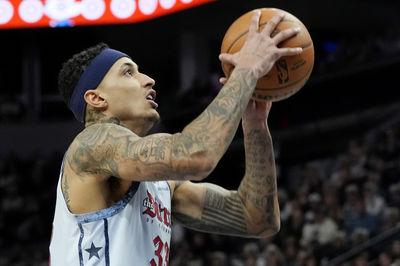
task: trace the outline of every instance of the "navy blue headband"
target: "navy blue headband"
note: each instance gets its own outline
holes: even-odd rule
[[[86,106],[86,102],[84,99],[84,95],[86,91],[92,89],[96,89],[104,77],[115,62],[122,57],[126,57],[130,58],[129,56],[123,53],[116,50],[106,48],[108,49],[103,50],[100,54],[96,56],[85,70],[80,77],[78,82],[75,87],[69,103],[69,107],[74,114],[76,119],[84,124],[85,118]]]

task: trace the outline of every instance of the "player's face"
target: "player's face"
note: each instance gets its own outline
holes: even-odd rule
[[[155,101],[156,93],[153,87],[155,85],[155,81],[146,75],[139,72],[138,67],[131,59],[124,57],[116,61],[105,76],[98,88],[100,95],[108,102],[107,111],[122,121],[141,121],[145,123],[151,122],[154,123],[159,120],[159,115],[156,110],[158,105]]]

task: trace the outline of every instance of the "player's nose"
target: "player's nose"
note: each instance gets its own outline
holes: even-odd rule
[[[142,81],[143,87],[150,88],[152,88],[155,84],[155,80],[151,78],[145,74],[142,74]]]

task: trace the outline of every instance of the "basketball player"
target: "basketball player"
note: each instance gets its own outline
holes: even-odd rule
[[[221,54],[220,60],[235,65],[235,69],[217,96],[199,117],[185,127],[181,133],[146,135],[159,118],[156,101],[155,81],[139,71],[138,66],[129,56],[100,44],[76,55],[64,64],[59,77],[59,86],[62,94],[76,118],[85,124],[85,128],[72,142],[64,157],[57,189],[57,197],[50,251],[51,265],[148,265],[159,266],[168,265],[172,219],[192,229],[209,232],[250,237],[264,237],[278,232],[280,224],[273,150],[271,137],[266,123],[271,103],[250,101],[257,80],[268,72],[279,57],[300,54],[302,48],[277,48],[278,44],[296,34],[299,29],[289,29],[270,37],[284,15],[278,15],[269,21],[262,32],[258,32],[259,12],[255,12],[250,23],[248,39],[239,53],[233,55]],[[189,182],[204,180],[215,167],[232,141],[241,119],[245,138],[246,168],[245,175],[237,191],[228,191],[213,184]]]

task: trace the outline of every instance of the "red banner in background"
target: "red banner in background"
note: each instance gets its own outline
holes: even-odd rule
[[[77,0],[0,0],[0,29],[43,27],[65,27],[87,25],[122,24],[138,22],[151,19],[217,0]]]

